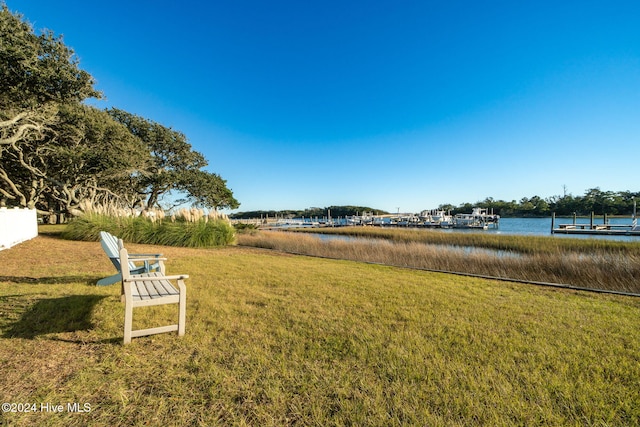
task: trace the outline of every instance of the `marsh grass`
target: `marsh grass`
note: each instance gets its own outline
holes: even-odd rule
[[[0,252],[0,320],[0,398],[4,402],[65,404],[69,402],[90,403],[90,413],[3,413],[3,424],[19,426],[151,425],[262,426],[305,425],[428,425],[432,426],[521,425],[640,425],[640,299],[543,288],[353,262],[298,256],[244,247],[197,249],[131,245],[135,252],[164,252],[169,273],[188,273],[187,332],[184,337],[168,334],[135,339],[129,346],[121,346],[124,310],[117,287],[98,287],[86,284],[114,270],[96,242],[68,241],[45,235]],[[145,311],[133,316],[136,323],[159,322],[167,312]],[[69,310],[58,310],[60,303]]]
[[[587,288],[636,293],[640,293],[640,246],[617,242],[583,241],[579,239],[535,239],[529,241],[527,237],[509,236],[505,239],[466,234],[418,232],[371,229],[353,229],[345,235],[358,237],[350,240],[338,239],[324,239],[299,233],[264,231],[240,234],[238,244],[281,250],[293,253],[369,262],[397,266],[473,274],[536,282],[546,282]]]
[[[154,220],[141,216],[111,216],[99,214],[85,214],[74,219],[68,224],[62,233],[63,238],[74,240],[98,241],[100,231],[107,231],[117,236],[127,242],[185,247],[208,247],[228,245],[235,243],[235,231],[232,225],[225,219],[209,219],[205,217],[200,217],[189,220],[181,218]]]
[[[566,252],[585,253],[604,252],[614,254],[620,253],[640,255],[640,241],[630,242],[612,240],[583,238],[579,239],[554,236],[499,235],[477,232],[448,232],[440,230],[425,230],[406,228],[356,227],[340,227],[338,228],[306,229],[292,229],[293,232],[302,233],[320,233],[330,235],[340,235],[367,238],[383,239],[398,242],[413,242],[443,245],[470,246],[496,250],[511,251],[518,253],[533,254]]]

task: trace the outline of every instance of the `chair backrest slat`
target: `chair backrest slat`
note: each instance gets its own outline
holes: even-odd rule
[[[119,255],[118,244],[117,240],[114,236],[107,232],[101,231],[100,234],[100,239],[101,245],[103,249],[118,271],[120,269],[120,260]]]
[[[119,250],[121,246],[119,244],[120,239],[105,231],[100,232],[101,245],[115,267],[120,272],[121,268]],[[128,264],[130,270],[134,270],[137,268],[134,262],[130,261]]]

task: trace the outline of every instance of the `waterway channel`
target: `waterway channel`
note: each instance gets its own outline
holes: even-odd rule
[[[490,228],[486,230],[451,228],[421,229],[427,232],[434,230],[450,233],[476,233],[504,235],[552,236],[556,238],[586,238],[599,239],[640,242],[640,237],[636,236],[612,235],[577,235],[551,234],[551,217],[547,218],[501,218],[497,228]],[[607,219],[609,224],[616,225],[627,225],[631,224],[631,218],[627,217],[611,217]],[[574,218],[561,217],[556,217],[556,227],[560,224],[571,224]],[[589,224],[590,218],[576,218],[576,224]],[[600,217],[594,220],[594,224],[602,224],[604,220]]]
[[[491,234],[520,235],[528,235],[551,236],[551,217],[547,218],[501,218],[499,224],[499,228],[480,231],[466,231],[457,229],[453,230],[446,230],[452,232],[458,232],[462,231],[467,232],[478,232]],[[553,236],[559,238],[589,238],[626,241],[635,241],[640,242],[640,238],[636,236],[602,235],[566,235],[554,234]],[[617,217],[607,219],[609,224],[629,225],[632,220],[628,217]],[[559,224],[571,224],[574,218],[558,217],[556,220],[556,226]],[[576,218],[576,224],[589,224],[590,218]],[[601,217],[594,220],[594,224],[602,224],[603,220]]]

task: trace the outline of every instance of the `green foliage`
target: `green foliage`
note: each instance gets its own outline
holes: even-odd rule
[[[173,190],[185,193],[188,201],[192,202],[196,205],[208,208],[236,208],[240,205],[233,197],[232,193],[226,186],[226,182],[219,175],[207,172],[202,169],[207,166],[207,161],[201,153],[193,150],[185,135],[172,129],[136,115],[117,109],[113,108],[106,111],[114,120],[123,125],[137,138],[145,144],[151,155],[151,165],[138,180],[138,193],[147,195],[146,206],[155,207],[163,195]]]
[[[87,98],[103,96],[93,88],[94,81],[90,74],[79,68],[79,62],[72,49],[64,44],[62,38],[48,31],[36,36],[32,27],[21,15],[10,12],[4,3],[0,3],[0,203],[37,209],[42,213],[72,213],[86,204],[116,203],[124,209],[146,204],[149,208],[157,206],[161,197],[173,190],[187,195],[188,202],[208,208],[237,208],[239,204],[220,176],[203,170],[207,163],[202,154],[192,150],[185,135],[154,122],[117,109],[104,112],[82,104]]]
[[[248,231],[257,230],[257,226],[254,224],[247,224],[239,222],[233,224],[235,229],[238,231]]]
[[[504,217],[541,217],[550,216],[552,211],[561,216],[570,216],[574,214],[585,216],[593,212],[600,215],[606,214],[613,215],[631,215],[633,211],[633,200],[640,201],[640,192],[620,191],[603,191],[598,188],[586,190],[585,196],[574,196],[570,194],[565,194],[561,196],[554,196],[544,199],[538,196],[534,196],[530,198],[524,197],[518,203],[514,200],[510,202],[489,198],[472,204],[468,202],[456,206],[449,204],[442,204],[438,207],[453,214],[462,213],[469,213],[474,206],[488,209]]]
[[[62,234],[64,238],[74,240],[98,241],[100,231],[106,231],[117,236],[127,242],[184,247],[206,247],[223,246],[235,243],[235,230],[229,222],[221,219],[217,220],[200,219],[196,221],[175,220],[153,221],[142,216],[134,217],[117,217],[95,214],[87,214],[76,218],[69,222]]]
[[[604,191],[597,188],[587,190],[584,196],[575,196],[568,194],[561,196],[555,196],[544,199],[538,196],[524,197],[518,201],[512,201],[496,200],[490,197],[474,203],[466,202],[456,206],[448,203],[440,204],[437,208],[453,214],[464,213],[470,213],[474,207],[485,208],[503,217],[549,217],[553,211],[560,216],[570,216],[574,214],[586,216],[593,212],[600,215],[604,214],[613,215],[631,215],[633,211],[633,200],[640,201],[640,192],[622,191]],[[289,217],[293,218],[306,217],[326,217],[329,211],[332,218],[356,215],[361,215],[365,212],[371,212],[375,215],[387,214],[388,212],[367,207],[353,206],[332,206],[323,208],[309,208],[304,210],[252,211],[235,213],[229,216],[234,219],[250,219],[270,217]]]
[[[226,208],[235,209],[241,204],[233,197],[233,193],[226,185],[226,181],[221,178],[218,174],[208,172],[201,170],[191,170],[181,173],[177,182],[177,187],[188,195],[188,201],[190,201],[196,206],[206,208],[216,208],[214,209]]]
[[[251,219],[265,217],[289,217],[293,218],[306,217],[327,217],[329,213],[334,218],[357,215],[361,215],[365,212],[371,212],[375,215],[387,214],[388,212],[378,209],[368,207],[356,206],[331,206],[323,208],[313,207],[303,210],[255,211],[241,212],[230,215],[230,218],[237,219]]]
[[[100,93],[93,88],[93,78],[85,71],[78,68],[78,60],[73,51],[63,43],[62,37],[56,37],[50,30],[39,35],[35,34],[32,27],[20,15],[11,13],[5,5],[0,5],[0,82],[0,109],[19,108],[29,108],[52,102],[61,103],[80,102],[89,97],[101,97]]]
[[[90,97],[101,97],[100,93],[93,89],[93,78],[85,71],[80,69],[73,50],[64,45],[61,37],[56,37],[49,31],[36,35],[31,27],[20,15],[11,13],[5,5],[1,3],[0,8],[0,197],[10,205],[43,208],[37,205],[45,193],[60,198],[65,192],[54,178],[49,176],[51,153],[61,141],[50,137],[52,128],[59,120],[58,111],[63,105],[77,104]]]

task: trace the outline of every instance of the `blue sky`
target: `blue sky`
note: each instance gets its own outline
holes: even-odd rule
[[[509,201],[537,195],[544,198],[568,192],[581,196],[588,188],[639,191],[640,109],[640,2],[634,1],[240,1],[80,1],[6,0],[9,9],[23,14],[36,30],[47,28],[62,36],[108,99],[94,103],[101,108],[115,106],[185,133],[191,144],[209,160],[209,170],[221,174],[241,204],[239,211],[293,209],[347,204],[368,206],[393,212],[416,212],[446,203],[474,202],[490,197]]]

